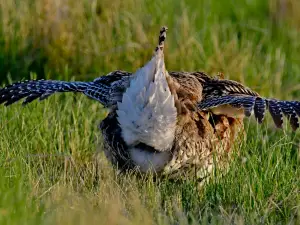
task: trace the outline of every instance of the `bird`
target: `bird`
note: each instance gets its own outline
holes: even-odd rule
[[[201,72],[168,71],[165,66],[164,55],[164,47],[168,28],[164,25],[159,32],[158,44],[151,59],[134,73],[118,70],[111,72],[105,76],[101,76],[91,81],[28,80],[17,82],[0,89],[0,104],[7,106],[25,98],[22,104],[26,105],[36,99],[43,100],[56,93],[63,92],[79,92],[97,101],[109,110],[107,117],[102,120],[99,126],[103,140],[103,151],[107,159],[120,171],[136,170],[143,174],[151,173],[157,176],[168,177],[172,179],[186,179],[193,177],[200,181],[205,181],[216,167],[227,168],[230,163],[234,146],[245,136],[244,117],[250,117],[253,113],[258,123],[262,123],[268,110],[276,126],[282,128],[284,115],[287,117],[293,130],[299,127],[300,101],[283,101],[275,99],[262,97],[256,92],[238,82],[214,76]]]

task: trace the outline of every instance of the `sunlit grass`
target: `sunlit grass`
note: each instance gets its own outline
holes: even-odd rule
[[[273,132],[262,126],[259,130],[252,124],[248,129],[248,141],[238,148],[239,153],[232,162],[229,172],[225,175],[217,173],[209,183],[201,188],[194,181],[180,182],[161,180],[154,181],[151,177],[140,178],[133,174],[118,175],[101,154],[95,153],[95,149],[101,149],[101,136],[96,127],[99,119],[103,117],[104,112],[98,104],[79,96],[74,100],[71,95],[54,97],[40,103],[35,103],[24,108],[19,105],[0,109],[4,119],[0,121],[1,133],[0,143],[1,153],[0,186],[1,190],[0,211],[2,223],[17,224],[25,221],[29,224],[45,224],[54,222],[58,224],[98,224],[104,222],[110,224],[150,224],[157,223],[161,224],[188,223],[214,223],[227,224],[231,222],[238,224],[276,223],[280,221],[284,223],[299,221],[300,181],[299,156],[298,147],[292,144],[297,142],[289,130],[285,135],[282,131]]]

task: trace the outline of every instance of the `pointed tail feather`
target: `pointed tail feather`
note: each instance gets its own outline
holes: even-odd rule
[[[256,120],[257,118],[258,123],[262,123],[265,115],[266,106],[266,102],[265,99],[263,99],[259,97],[257,97],[255,101],[254,109],[254,113]]]
[[[270,113],[277,128],[282,128],[283,122],[283,113],[280,106],[279,105],[277,100],[270,99],[267,103],[267,106]]]
[[[274,122],[277,127],[281,128],[283,123],[283,115],[285,115],[288,119],[293,130],[295,130],[299,127],[298,116],[295,109],[294,110],[294,102],[286,101],[280,101],[272,99],[268,99],[267,102],[269,111],[272,117]],[[300,102],[295,102],[295,103],[299,103]]]
[[[269,111],[275,124],[279,128],[281,128],[283,123],[283,114],[287,117],[291,126],[294,131],[299,127],[299,123],[298,118],[300,115],[300,102],[296,101],[281,101],[273,99],[268,99],[262,98],[258,96],[232,95],[226,95],[228,96],[223,96],[215,98],[209,98],[199,103],[198,107],[202,110],[208,110],[211,108],[216,107],[227,104],[235,107],[244,109],[245,116],[249,117],[254,110],[254,115],[258,123],[262,123],[265,116],[266,109]]]
[[[293,108],[299,117],[300,117],[300,102],[294,101],[289,102],[292,104]]]
[[[158,42],[158,46],[155,48],[155,52],[156,52],[160,49],[161,50],[163,50],[164,46],[164,44],[166,37],[166,33],[168,29],[166,26],[163,26],[160,30]]]
[[[293,130],[296,130],[299,126],[298,118],[296,112],[293,107],[292,103],[287,101],[279,101],[280,108],[281,108],[284,114],[288,119]]]

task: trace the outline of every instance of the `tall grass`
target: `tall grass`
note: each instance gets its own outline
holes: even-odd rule
[[[297,75],[298,71],[299,58],[297,53],[300,49],[298,28],[296,24],[299,9],[297,1],[287,0],[255,1],[175,1],[169,0],[162,2],[157,1],[121,0],[107,1],[87,0],[73,1],[51,0],[35,0],[13,1],[0,0],[0,44],[0,71],[3,81],[9,72],[16,79],[28,77],[30,72],[36,72],[39,77],[63,78],[66,71],[79,79],[90,79],[118,69],[134,71],[144,63],[151,55],[157,39],[157,30],[162,25],[166,25],[170,28],[167,47],[167,65],[170,70],[203,70],[215,74],[220,71],[224,72],[226,76],[243,82],[264,94],[271,94],[280,97],[286,97],[290,95],[297,95],[299,77]]]
[[[294,134],[287,128],[283,131],[275,130],[271,123],[259,127],[250,122],[247,134],[247,141],[240,146],[227,174],[223,175],[217,171],[210,182],[201,188],[192,181],[175,183],[167,180],[154,180],[150,177],[138,178],[133,174],[119,175],[96,150],[101,150],[101,135],[96,126],[107,113],[98,103],[79,95],[64,94],[55,96],[46,101],[33,103],[24,108],[19,105],[0,108],[0,224],[236,224],[300,224],[300,171],[299,134]],[[14,80],[29,77],[32,71],[39,77],[88,80],[116,69],[134,71],[150,58],[157,39],[157,32],[161,25],[169,26],[166,54],[167,70],[204,70],[214,75],[221,71],[229,78],[241,81],[263,95],[286,99],[299,98],[300,64],[299,49],[299,5],[296,0],[274,1],[185,1],[92,0],[68,1],[56,0],[32,0],[12,1],[0,0],[0,79],[7,83],[7,74]]]

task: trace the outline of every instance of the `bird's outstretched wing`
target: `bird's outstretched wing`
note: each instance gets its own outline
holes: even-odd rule
[[[65,81],[49,80],[30,80],[14,83],[5,87],[0,90],[0,104],[10,105],[24,98],[23,105],[31,102],[36,99],[44,100],[51,95],[58,92],[78,92],[82,93],[91,98],[98,101],[106,107],[108,107],[114,104],[122,97],[123,91],[118,89],[118,83],[124,82],[124,78],[129,79],[129,75],[120,71],[116,71],[106,76],[101,77],[89,82],[83,82],[77,81],[69,82]]]
[[[217,107],[225,105],[229,105],[236,108],[240,108],[244,110],[245,116],[250,117],[253,111],[255,117],[260,124],[264,120],[266,110],[268,110],[270,113],[276,126],[281,129],[283,122],[283,116],[287,117],[293,130],[295,130],[299,127],[299,123],[298,118],[300,115],[300,102],[296,101],[284,101],[273,99],[269,99],[258,96],[240,95],[236,94],[234,95],[229,95],[217,97],[209,98],[205,99],[199,103],[198,107],[202,110],[211,110]]]

